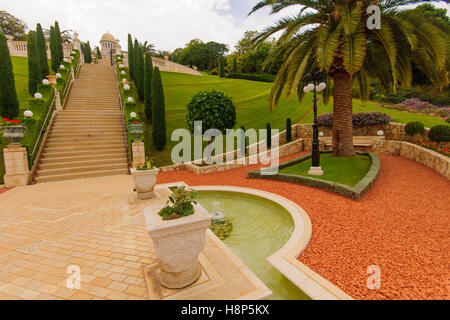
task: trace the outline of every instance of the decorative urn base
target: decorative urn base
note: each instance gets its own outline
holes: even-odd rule
[[[207,228],[211,225],[212,216],[202,207],[196,204],[194,215],[174,220],[164,221],[158,214],[161,208],[147,208],[145,212],[148,233],[153,242],[158,264],[160,269],[158,275],[160,281],[163,286],[170,289],[181,289],[189,286],[196,282],[201,276],[201,270],[198,258],[204,247]]]
[[[136,189],[137,195],[137,199],[141,200],[145,200],[150,199],[154,197],[154,190],[157,180],[157,176],[159,172],[159,169],[149,170],[139,170],[132,168],[130,170],[133,177]]]

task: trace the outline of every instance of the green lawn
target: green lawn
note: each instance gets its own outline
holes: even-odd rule
[[[305,176],[340,183],[346,185],[353,186],[363,179],[370,169],[371,165],[371,161],[369,157],[361,155],[358,155],[351,158],[347,158],[333,157],[329,154],[321,154],[321,166],[324,171],[324,175],[319,177],[313,176],[309,176],[308,173],[312,165],[312,160],[310,159],[293,166],[280,170],[280,174],[288,174]]]
[[[218,90],[224,92],[232,98],[237,110],[237,117],[236,128],[243,126],[247,129],[253,128],[261,129],[266,127],[266,123],[270,122],[273,129],[285,130],[286,118],[291,118],[293,123],[313,123],[313,117],[312,109],[313,101],[312,94],[308,95],[300,105],[295,95],[288,98],[282,97],[279,106],[270,113],[268,106],[268,97],[272,84],[268,83],[234,79],[224,79],[217,76],[199,76],[162,72],[162,76],[166,102],[166,115],[168,143],[164,151],[150,150],[152,160],[159,166],[171,164],[170,156],[172,148],[176,143],[170,142],[170,137],[174,129],[186,128],[186,107],[193,95],[202,90]],[[404,123],[420,120],[428,127],[446,123],[444,121],[430,116],[414,114],[380,107],[372,102],[363,102],[354,99],[354,112],[379,111],[391,115],[396,122]],[[329,105],[319,104],[319,114],[332,112],[333,105],[331,100]],[[143,112],[143,104],[138,104],[139,111]]]

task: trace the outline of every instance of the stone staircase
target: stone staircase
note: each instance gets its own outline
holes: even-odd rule
[[[79,77],[73,84],[64,109],[58,113],[50,131],[43,150],[34,180],[39,183],[92,177],[128,174],[128,162],[123,129],[123,123],[116,77],[113,67],[109,65],[109,60],[100,60],[98,65],[86,64],[82,66]]]

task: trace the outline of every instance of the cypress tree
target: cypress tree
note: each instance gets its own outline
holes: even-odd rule
[[[58,64],[61,65],[61,62],[62,64],[64,58],[63,45],[59,24],[56,20],[55,22],[55,33],[57,46],[58,58]]]
[[[55,32],[55,28],[52,26],[50,29],[50,41],[51,61],[51,67],[54,72],[57,72],[58,69],[60,64],[59,62],[58,53],[58,48],[56,36]]]
[[[136,66],[137,76],[136,85],[137,89],[138,97],[140,101],[144,101],[145,97],[145,69],[143,53],[143,48],[139,45],[137,48],[137,55],[136,59],[137,67]]]
[[[134,79],[134,52],[133,41],[131,35],[132,34],[128,34],[128,60],[130,76],[133,81]]]
[[[236,73],[237,73],[237,59],[238,58],[234,57],[233,66],[233,72]]]
[[[98,59],[102,59],[102,57],[101,53],[98,46],[97,48],[96,46],[97,55]]]
[[[153,64],[151,54],[148,52],[146,52],[145,57],[145,77],[144,84],[145,112],[147,120],[148,123],[152,123],[152,109],[151,92],[152,84],[153,68]]]
[[[92,61],[92,50],[90,44],[90,42],[88,41],[85,48],[86,48],[85,58],[87,55],[87,63],[91,63]]]
[[[37,23],[36,33],[36,37],[39,56],[39,62],[41,73],[41,77],[44,78],[50,73],[47,56],[46,42],[45,38],[41,24]]]
[[[291,142],[292,140],[292,125],[291,120],[289,117],[286,122],[286,140],[287,142]]]
[[[272,147],[272,139],[271,141],[272,136],[271,127],[270,123],[267,123],[266,127],[267,133],[266,142],[267,140],[267,149],[271,149]]]
[[[132,79],[135,81],[137,81],[138,74],[137,73],[138,55],[138,50],[139,44],[137,40],[138,39],[135,39],[133,47],[134,48],[133,53],[133,66],[132,64],[134,78]]]
[[[28,35],[27,45],[28,63],[28,90],[30,95],[34,95],[37,91],[37,86],[41,81],[42,79],[40,65],[39,53],[37,45],[36,33],[34,31],[30,31]]]
[[[0,29],[0,116],[10,119],[13,119],[18,116],[19,112],[19,104],[15,87],[15,83],[12,63],[8,47],[6,37]]]
[[[165,108],[164,93],[160,73],[159,68],[155,66],[153,73],[152,84],[151,97],[153,110],[152,115],[152,123],[153,121],[152,132],[153,144],[157,150],[161,150],[165,147],[166,143],[166,131],[165,112]]]

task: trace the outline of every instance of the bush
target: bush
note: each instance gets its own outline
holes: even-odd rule
[[[265,82],[273,82],[275,79],[275,75],[269,74],[251,74],[235,73],[231,73],[226,76],[226,78],[237,79],[242,79],[254,81]]]
[[[353,128],[361,128],[366,126],[373,125],[387,124],[392,121],[392,118],[388,115],[384,113],[376,112],[367,112],[363,113],[353,114]],[[329,113],[321,115],[318,119],[319,126],[327,127],[329,128],[333,127],[333,121],[334,117],[333,113]]]
[[[228,129],[233,129],[236,121],[236,110],[231,98],[221,92],[214,90],[210,91],[201,91],[195,95],[187,106],[187,124],[192,133],[194,130],[194,121],[202,121],[203,127],[203,132],[210,129],[217,129],[224,133]]]
[[[429,138],[431,141],[439,143],[444,142],[449,142],[450,140],[450,126],[444,125],[440,125],[432,128],[429,133]]]
[[[211,73],[208,74],[212,75],[216,75],[215,76],[219,75],[218,71],[215,69],[209,72]]]
[[[286,121],[286,140],[287,142],[291,142],[292,140],[292,125],[291,120],[289,117]]]
[[[406,125],[405,130],[408,135],[413,136],[416,134],[423,134],[425,130],[424,124],[420,122],[416,121],[415,122],[411,122]]]
[[[219,62],[219,72],[220,78],[224,78],[225,76],[224,62],[220,59]]]

